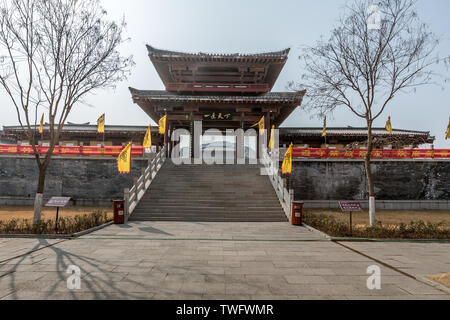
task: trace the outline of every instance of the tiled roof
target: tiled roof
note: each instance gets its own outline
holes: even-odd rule
[[[347,135],[350,136],[358,135],[359,136],[367,136],[367,128],[347,127],[343,127],[341,128],[327,128],[327,135],[330,136],[336,135],[343,136]],[[283,134],[309,135],[322,135],[323,131],[323,128],[280,128],[280,132]],[[430,135],[430,132],[421,131],[405,130],[393,129],[393,135],[421,136],[426,135]],[[385,128],[373,128],[371,132],[375,135],[387,135],[388,133]]]
[[[188,56],[220,58],[227,58],[234,57],[238,58],[259,57],[287,57],[290,51],[290,48],[285,49],[280,51],[263,53],[249,54],[242,54],[238,53],[230,54],[225,54],[205,53],[201,52],[197,53],[189,53],[158,49],[148,45],[147,46],[148,53],[152,55],[171,56]]]
[[[301,101],[306,91],[292,92],[270,92],[265,94],[254,96],[234,96],[226,95],[228,96],[212,95],[179,95],[165,91],[145,90],[138,90],[133,88],[129,88],[133,98],[141,98],[158,101],[164,100],[165,101],[196,101],[203,102],[207,101],[240,102],[265,103],[270,102],[290,102]]]
[[[149,126],[131,126],[109,125],[105,125],[105,132],[145,132]],[[67,124],[63,126],[63,131],[78,132],[97,132],[97,125],[81,124],[80,125],[74,124]],[[22,128],[19,126],[3,126],[4,131],[22,131]],[[48,123],[44,125],[44,130],[49,130],[50,127]],[[152,132],[159,129],[155,127],[152,127]],[[31,126],[37,130],[40,126]]]
[[[367,136],[367,128],[360,128],[348,127],[346,128],[327,128],[327,136]],[[305,135],[310,136],[318,136],[322,135],[323,128],[286,128],[280,127],[280,133],[283,134]],[[105,128],[107,132],[145,132],[148,127],[146,126],[133,126],[107,125]],[[97,132],[97,125],[84,124],[80,125],[72,124],[68,124],[64,126],[63,131],[78,132]],[[410,136],[429,136],[431,132],[395,129],[393,131],[393,135]],[[22,131],[21,126],[4,126],[3,131],[0,131],[0,138],[2,135],[5,139],[7,131]],[[373,128],[373,135],[388,135],[386,129],[382,128]],[[44,130],[49,130],[49,124],[44,125]],[[153,126],[151,131],[156,131],[159,129],[155,126]],[[36,131],[40,126],[34,126]]]

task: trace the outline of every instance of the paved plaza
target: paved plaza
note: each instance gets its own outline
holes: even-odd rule
[[[0,299],[450,299],[450,290],[425,280],[424,276],[450,272],[450,244],[386,243],[370,243],[354,242],[334,243],[304,228],[291,226],[287,223],[192,223],[170,222],[137,222],[121,226],[113,225],[75,240],[13,239],[0,239]],[[367,285],[367,267],[377,264],[381,269],[381,290],[368,290]],[[66,269],[72,265],[81,268],[81,288],[77,290],[68,290]]]

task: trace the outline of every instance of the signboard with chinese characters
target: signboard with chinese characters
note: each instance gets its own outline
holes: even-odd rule
[[[216,112],[211,112],[213,113],[204,114],[203,118],[204,120],[223,121],[230,121],[234,119],[230,113]]]
[[[48,207],[59,207],[63,208],[63,207],[67,206],[67,205],[71,199],[70,197],[52,197],[49,201],[45,206]]]
[[[357,202],[345,202],[341,201],[343,202],[339,202],[340,207],[343,212],[355,212],[362,211],[362,208],[361,203]]]

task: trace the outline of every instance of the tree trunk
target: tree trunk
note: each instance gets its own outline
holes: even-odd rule
[[[40,166],[39,169],[39,176],[37,190],[34,206],[34,213],[33,224],[35,225],[40,223],[41,219],[41,213],[43,205],[43,196],[45,185],[46,169],[48,169],[44,166]]]
[[[368,189],[369,193],[369,211],[370,225],[372,228],[376,226],[376,216],[375,195],[373,177],[371,169],[371,155],[373,150],[373,146],[372,139],[373,139],[372,132],[372,124],[373,124],[371,120],[367,120],[368,128],[368,136],[367,153],[365,157],[365,168],[367,180]]]

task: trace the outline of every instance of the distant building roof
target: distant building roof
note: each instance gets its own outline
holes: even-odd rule
[[[331,127],[327,129],[327,136],[367,136],[367,128],[359,127]],[[293,127],[282,127],[278,129],[282,135],[290,134],[300,136],[321,136],[324,128],[314,127],[309,128]],[[105,132],[114,132],[118,133],[123,132],[146,132],[148,126],[118,125],[105,125]],[[63,131],[76,133],[91,132],[97,132],[97,125],[91,125],[89,122],[84,124],[77,124],[69,123],[64,126]],[[398,129],[393,129],[393,135],[402,136],[425,136],[430,137],[430,132],[426,131],[421,131]],[[0,131],[0,138],[11,137],[11,133],[16,132],[23,132],[21,126],[4,126],[2,131]],[[385,128],[373,128],[372,131],[374,135],[389,135]],[[152,132],[158,131],[158,126],[152,126]],[[44,131],[49,130],[49,124],[44,124]],[[39,126],[32,126],[35,130],[39,130]]]
[[[334,127],[327,129],[327,135],[331,136],[336,135],[341,136],[346,135],[351,136],[358,135],[367,136],[367,128],[359,127]],[[314,128],[295,128],[281,127],[280,131],[285,134],[308,135],[322,135],[323,131],[323,128],[316,127]],[[420,131],[397,129],[393,129],[393,135],[397,135],[416,136],[430,135],[430,132],[424,131]],[[385,128],[373,128],[371,132],[375,135],[390,135]]]
[[[149,126],[135,126],[113,125],[105,125],[105,131],[108,132],[145,132]],[[73,132],[75,133],[80,132],[80,133],[85,132],[97,132],[97,125],[90,125],[89,123],[83,124],[77,124],[69,123],[63,126],[63,130]],[[19,131],[23,131],[20,126],[3,126],[4,132]],[[51,129],[50,126],[47,122],[44,126],[44,131]],[[39,130],[39,126],[32,126],[35,130]],[[156,127],[152,127],[152,131],[156,131],[159,129]]]

